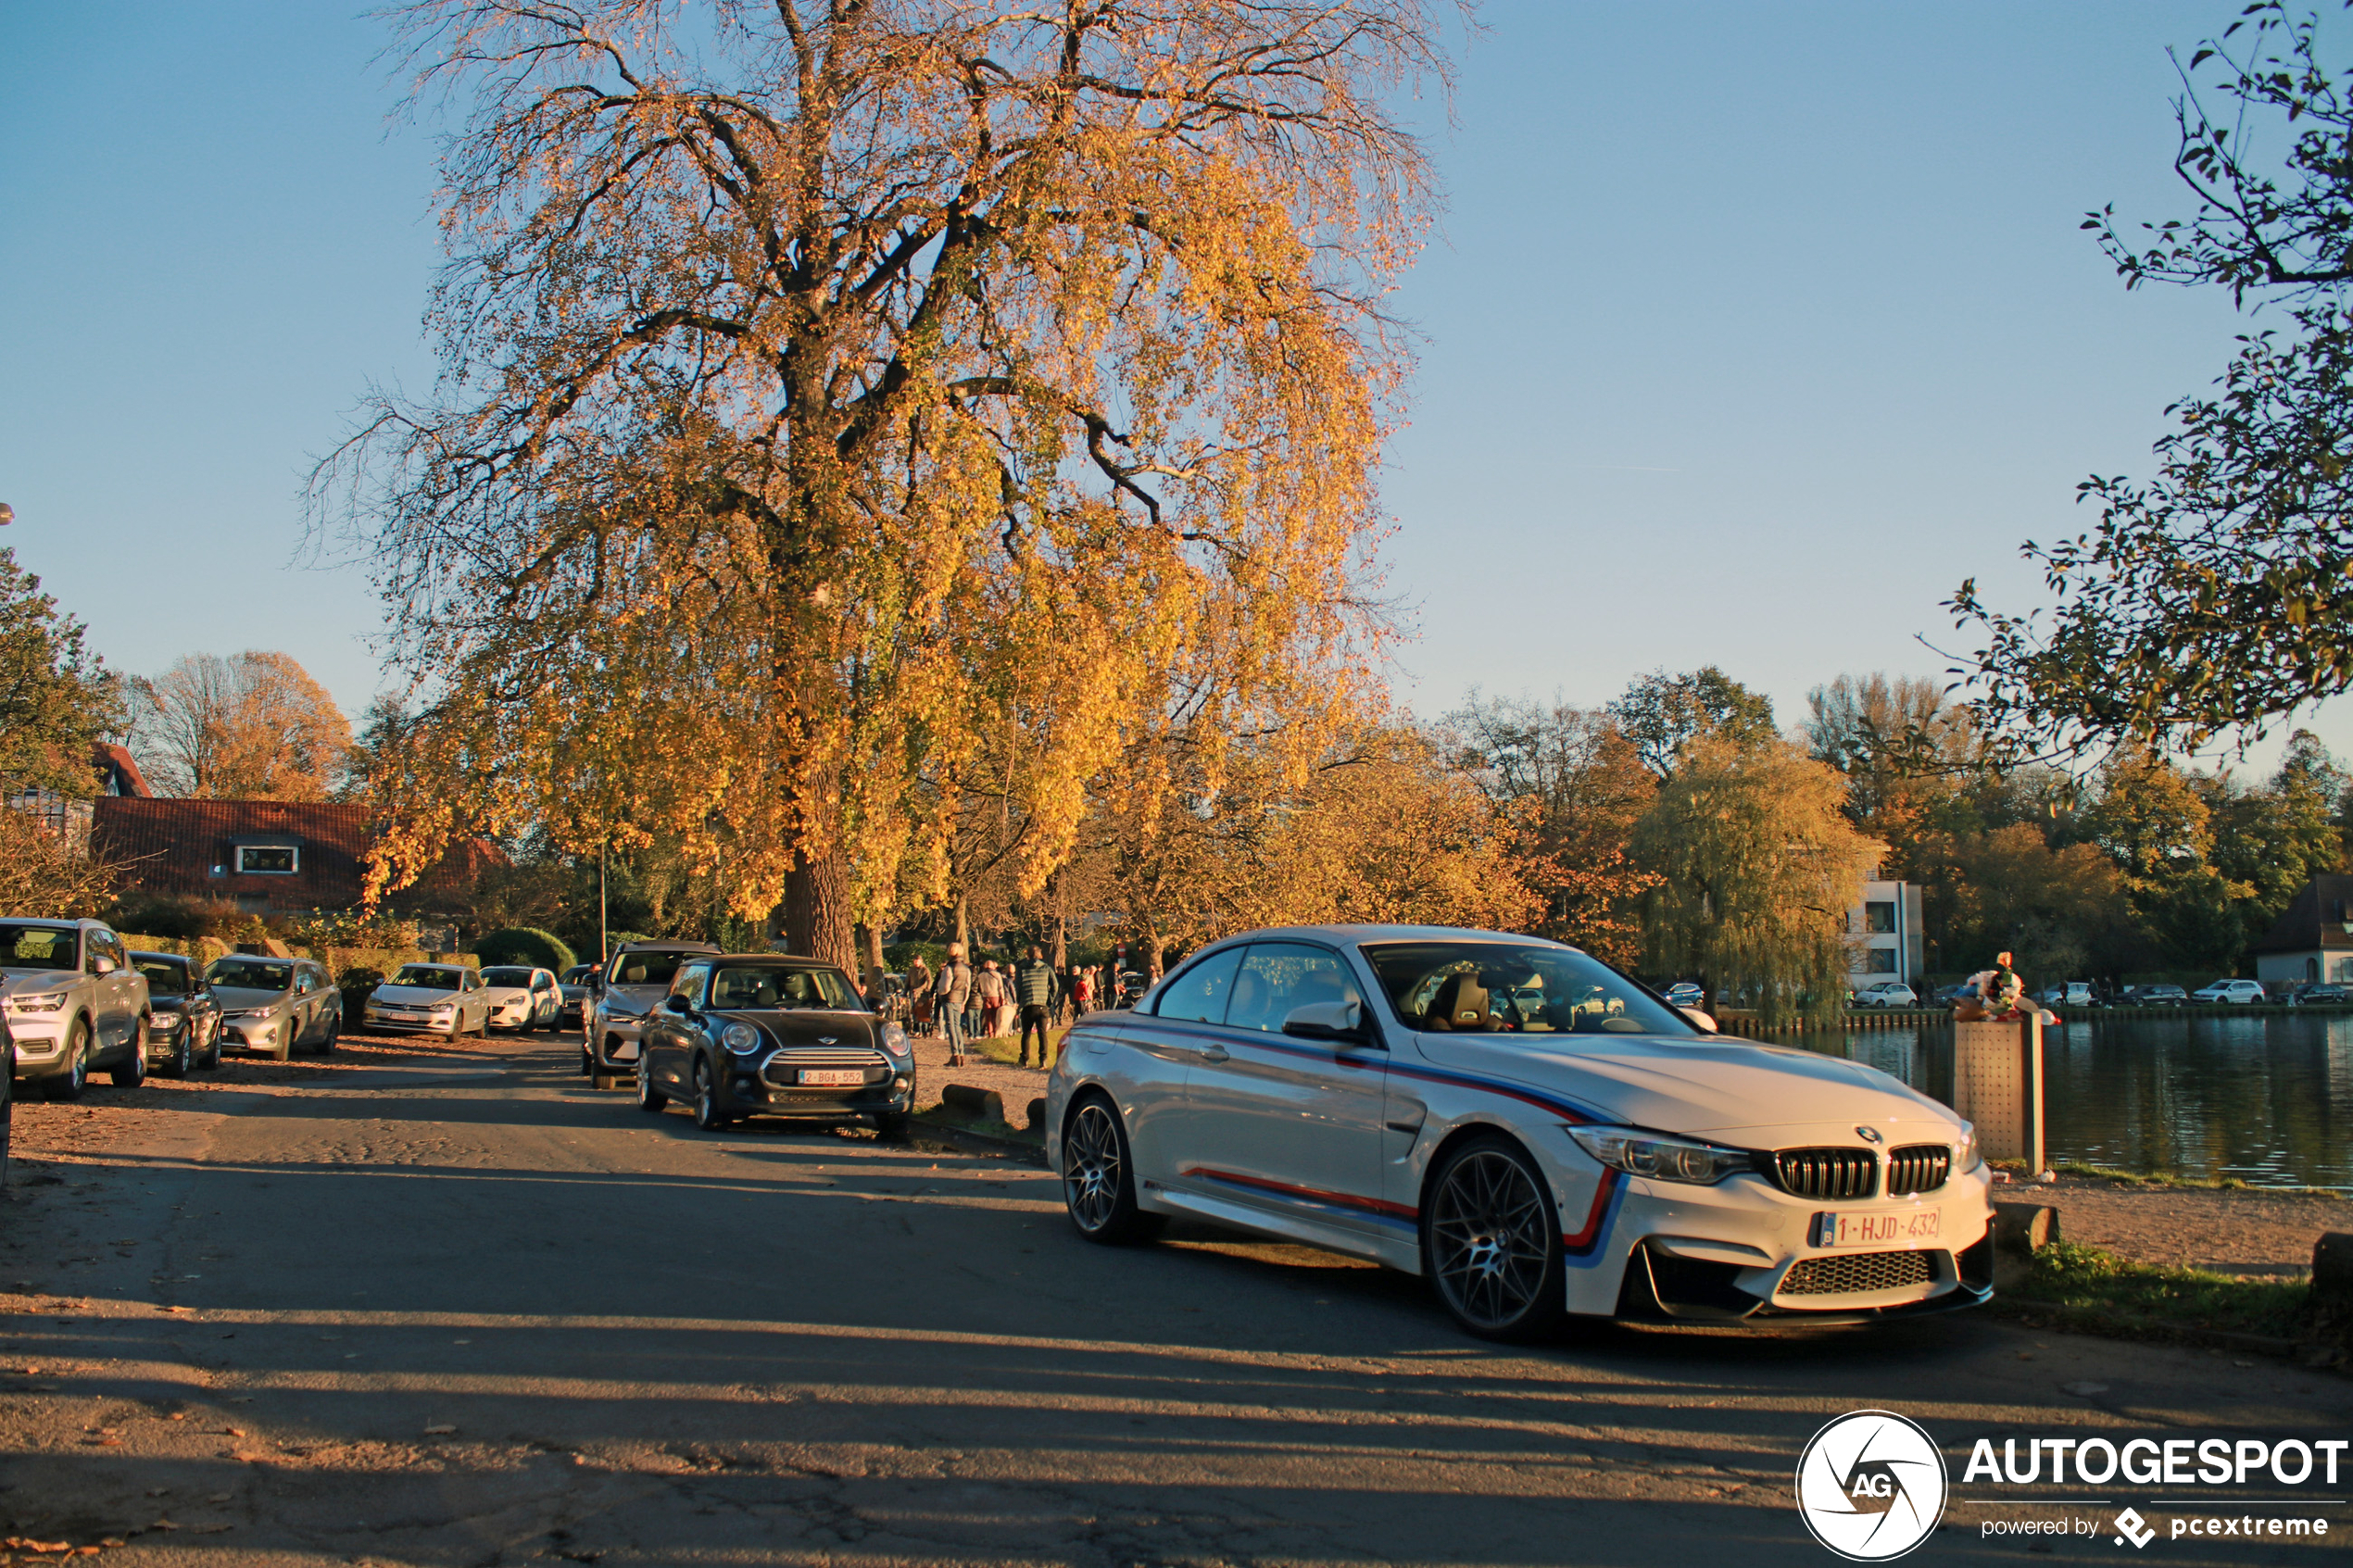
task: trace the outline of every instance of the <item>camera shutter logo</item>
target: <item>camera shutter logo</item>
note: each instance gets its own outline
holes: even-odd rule
[[[1885,1411],[1861,1411],[1843,1415],[1822,1427],[1808,1443],[1799,1461],[1795,1487],[1800,1514],[1811,1535],[1828,1549],[1850,1561],[1871,1562],[1889,1561],[1910,1551],[1937,1528],[1946,1500],[1947,1474],[1943,1453],[1924,1430],[1905,1417]]]

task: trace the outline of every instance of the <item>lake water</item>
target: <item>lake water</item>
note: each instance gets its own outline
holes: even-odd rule
[[[2259,1185],[2309,1185],[2353,1189],[2353,1016],[2282,1013],[2276,1016],[2146,1018],[2066,1023],[2045,1029],[2046,1154],[2051,1160],[2080,1160],[2134,1171],[2210,1178],[2231,1176]],[[1934,1028],[1809,1035],[1797,1043],[1875,1065],[1939,1099],[1949,1099],[1952,1081],[1952,1032]]]

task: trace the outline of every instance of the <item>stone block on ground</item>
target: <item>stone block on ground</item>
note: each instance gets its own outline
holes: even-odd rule
[[[2312,1270],[2312,1288],[2315,1295],[2328,1297],[2347,1306],[2353,1306],[2353,1233],[2333,1232],[2322,1235],[2315,1245]]]
[[[1997,1250],[2026,1256],[2060,1238],[2058,1210],[2047,1205],[2020,1202],[1997,1202],[1993,1205],[1994,1211],[1994,1238]]]
[[[1031,1098],[1026,1109],[1027,1125],[1029,1131],[1043,1134],[1047,1111],[1047,1101],[1042,1096]]]
[[[941,1105],[952,1113],[974,1120],[1009,1124],[1003,1097],[1000,1092],[967,1085],[951,1083],[944,1085],[941,1094]]]

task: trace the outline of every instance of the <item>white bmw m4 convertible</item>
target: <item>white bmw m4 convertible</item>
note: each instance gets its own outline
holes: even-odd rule
[[[1860,1322],[1982,1304],[1993,1293],[1991,1182],[1967,1122],[1880,1070],[1819,1054],[1730,1038],[1579,949],[1528,937],[1446,928],[1341,926],[1257,931],[1204,947],[1138,1001],[1135,1010],[1090,1013],[1071,1031],[1050,1081],[1046,1140],[1080,1235],[1104,1244],[1146,1240],[1168,1216],[1189,1215],[1372,1259],[1429,1279],[1444,1307],[1472,1334],[1504,1339],[1541,1336],[1570,1314],[1712,1323]]]

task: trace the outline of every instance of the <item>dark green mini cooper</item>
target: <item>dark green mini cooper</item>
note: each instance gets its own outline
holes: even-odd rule
[[[698,1126],[712,1131],[754,1115],[839,1122],[868,1119],[885,1135],[901,1132],[913,1107],[915,1066],[904,1028],[875,1016],[841,970],[814,960],[778,955],[698,955],[679,965],[668,994],[646,1015],[636,1076],[640,1109],[658,1113],[674,1098],[691,1105]]]

